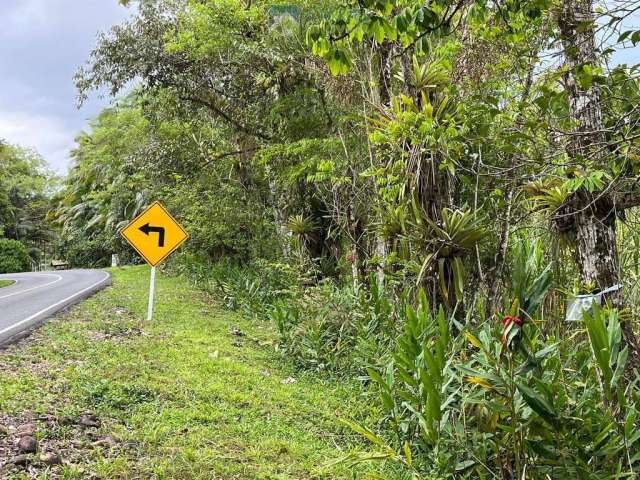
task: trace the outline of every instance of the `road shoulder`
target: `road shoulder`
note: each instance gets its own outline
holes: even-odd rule
[[[352,478],[352,471],[344,465],[326,466],[330,461],[345,454],[347,433],[337,421],[355,412],[356,383],[300,375],[288,367],[274,348],[273,333],[266,323],[255,323],[221,310],[181,279],[159,276],[155,320],[147,325],[139,323],[145,312],[148,269],[139,267],[114,271],[114,286],[48,323],[26,340],[0,353],[0,370],[7,372],[6,381],[0,382],[0,423],[8,424],[9,435],[0,442],[0,458],[14,458],[21,453],[15,447],[15,430],[32,424],[42,452],[58,452],[70,476],[90,472],[98,478],[172,478],[191,479],[220,478],[251,479]],[[27,460],[36,471],[46,467],[31,453]],[[4,468],[14,476],[23,468],[12,464]]]

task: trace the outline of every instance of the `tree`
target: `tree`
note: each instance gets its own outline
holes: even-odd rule
[[[23,242],[37,260],[40,253],[39,249],[42,243],[52,241],[53,233],[50,225],[46,218],[50,206],[49,201],[57,180],[45,166],[45,162],[36,152],[0,141],[0,170],[3,174],[0,178],[0,235]]]
[[[566,148],[569,160],[586,171],[593,170],[608,171],[610,163],[615,163],[616,152],[608,142],[602,107],[603,103],[600,81],[596,77],[601,68],[595,41],[595,23],[593,13],[593,2],[589,0],[563,0],[557,16],[565,61],[564,81],[572,126]],[[563,228],[575,234],[576,258],[584,285],[599,291],[618,286],[621,282],[618,258],[616,230],[616,220],[625,208],[640,204],[640,192],[631,192],[620,198],[617,191],[625,176],[622,172],[617,179],[598,188],[579,187],[571,193],[556,215],[557,221],[563,224]],[[624,330],[626,340],[631,348],[635,366],[640,360],[640,348],[630,323],[626,322]],[[610,296],[619,307],[623,304],[622,293],[618,290]]]
[[[31,270],[31,260],[26,248],[22,243],[15,240],[5,239],[0,239],[0,273],[17,273]]]
[[[180,189],[182,198],[172,198],[196,219],[206,211],[235,212],[243,218],[255,218],[238,203],[250,202],[271,219],[238,235],[212,221],[210,227],[197,227],[210,247],[225,236],[220,252],[275,231],[284,257],[290,259],[291,219],[308,219],[314,234],[305,236],[306,256],[336,278],[341,259],[348,259],[354,287],[375,267],[379,276],[427,287],[431,301],[452,307],[465,300],[464,285],[479,285],[468,293],[490,296],[490,312],[501,311],[509,285],[509,263],[517,238],[514,231],[540,232],[554,249],[561,243],[575,250],[580,281],[560,250],[547,252],[558,272],[583,290],[607,288],[617,281],[615,216],[636,203],[634,154],[637,150],[637,81],[624,66],[608,71],[601,68],[608,51],[597,48],[591,6],[585,2],[521,2],[441,1],[425,3],[408,0],[303,2],[273,9],[269,2],[218,1],[143,2],[136,17],[102,37],[89,62],[76,78],[81,97],[106,84],[116,96],[129,82],[139,79],[134,110],[143,127],[133,143],[145,146],[136,150],[120,145],[118,136],[104,138],[109,147],[108,176],[119,186],[85,199],[121,221],[131,185],[115,173],[124,167],[130,178],[154,179],[148,196]],[[448,218],[463,219],[471,235],[455,247],[442,235]],[[175,178],[190,178],[200,175],[196,193],[207,201],[196,210],[181,200],[195,201]],[[550,45],[560,44],[566,61],[560,69],[542,59]],[[99,161],[82,159],[86,174],[104,167]],[[99,150],[85,138],[82,150],[95,156]],[[553,219],[553,228],[539,228],[547,215]],[[123,123],[115,131],[128,135]],[[221,184],[226,198],[215,194]]]

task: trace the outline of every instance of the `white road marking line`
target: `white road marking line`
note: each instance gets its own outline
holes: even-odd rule
[[[50,310],[68,301],[70,301],[84,293],[96,287],[105,281],[110,277],[109,273],[105,272],[101,272],[105,274],[104,278],[88,287],[44,309],[0,331],[0,336],[26,323],[27,323]]]
[[[0,300],[6,298],[17,295],[21,294],[41,288],[48,287],[46,286],[52,285],[62,280],[63,278],[62,276],[55,274],[38,274],[42,276],[46,276],[57,277],[57,280],[55,280],[46,284],[33,287],[23,290],[2,296],[0,296]]]

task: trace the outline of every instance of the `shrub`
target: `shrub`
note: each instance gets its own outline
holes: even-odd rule
[[[0,273],[11,273],[29,271],[31,268],[31,261],[26,247],[20,242],[8,239],[0,239]]]
[[[82,232],[75,232],[74,234],[64,238],[56,245],[57,253],[60,259],[65,260],[74,268],[101,268],[109,266],[111,262],[111,255],[115,253],[119,254],[121,264],[138,263],[140,262],[139,258],[133,249],[126,245],[122,239],[114,236],[112,232],[104,232],[98,236],[89,239],[85,238]]]
[[[106,249],[101,241],[97,240],[80,240],[72,242],[68,242],[60,246],[59,250],[59,255],[70,264],[73,268],[83,267],[87,268],[96,267],[103,267],[109,265],[110,252]]]
[[[312,370],[331,370],[344,373],[350,370],[350,355],[354,350],[362,315],[358,305],[358,297],[348,290],[341,290],[327,280],[316,287],[309,288],[299,297],[278,301],[269,314],[277,328],[280,339],[280,348],[285,355],[300,367]]]
[[[296,297],[299,289],[301,281],[296,270],[289,265],[261,260],[255,262],[250,266],[245,266],[232,262],[212,262],[204,256],[187,252],[177,257],[169,266],[174,273],[184,275],[198,287],[220,299],[229,310],[241,310],[246,313],[262,318],[266,316],[272,305],[278,301]]]
[[[477,326],[463,326],[464,334],[453,338],[448,330],[454,319],[446,320],[442,310],[432,311],[422,295],[417,308],[408,307],[402,320],[404,331],[398,338],[392,360],[384,368],[368,370],[373,394],[384,412],[375,425],[365,426],[348,421],[344,422],[373,444],[373,451],[349,454],[344,460],[352,463],[386,460],[405,472],[405,477],[416,480],[440,478],[524,478],[537,479],[560,478],[635,478],[640,462],[639,400],[637,382],[623,379],[628,350],[622,348],[619,315],[616,310],[594,306],[592,314],[584,314],[587,336],[574,335],[561,338],[545,335],[536,320],[523,315],[517,300],[501,321],[487,321]],[[538,290],[533,288],[534,297],[523,296],[533,312]]]
[[[277,302],[270,311],[270,317],[278,329],[281,351],[299,367],[318,371],[327,370],[344,375],[355,373],[365,373],[367,367],[381,364],[390,353],[398,326],[391,304],[386,297],[384,289],[378,287],[376,279],[372,277],[368,288],[355,292],[350,288],[340,287],[327,280],[314,287],[305,289],[300,295]]]

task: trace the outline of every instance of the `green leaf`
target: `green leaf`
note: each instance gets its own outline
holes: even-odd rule
[[[449,297],[449,292],[446,284],[445,271],[445,265],[446,259],[441,257],[438,261],[438,270],[439,274],[438,276],[441,293],[446,302]]]
[[[453,279],[455,288],[455,292],[457,300],[461,302],[464,298],[464,289],[465,271],[464,266],[460,257],[453,257]]]
[[[459,472],[467,469],[472,466],[476,465],[476,461],[472,460],[467,460],[459,462],[455,465],[455,471]]]
[[[386,444],[384,440],[380,437],[376,435],[365,427],[359,425],[349,420],[345,419],[340,419],[341,423],[345,424],[353,430],[361,435],[374,444],[384,448],[388,451],[391,450]]]
[[[391,389],[389,387],[383,379],[380,373],[375,370],[376,369],[371,368],[367,368],[367,372],[370,377],[377,383],[378,383],[380,387],[386,390],[387,390]]]
[[[412,464],[412,457],[410,445],[408,441],[405,441],[403,447],[405,458],[407,465],[411,466]]]
[[[471,332],[465,330],[464,335],[465,337],[471,344],[480,349],[484,349],[483,345],[478,338],[474,336]]]
[[[373,37],[377,43],[382,44],[385,39],[385,32],[384,25],[381,19],[374,19],[371,23],[369,27],[369,32]]]
[[[555,429],[558,429],[559,425],[557,419],[557,415],[552,405],[544,398],[535,391],[524,384],[518,383],[516,385],[518,390],[529,407],[545,421]]]
[[[625,420],[625,425],[624,429],[625,437],[628,439],[631,435],[632,434],[637,416],[637,412],[635,410],[631,409],[628,413]]]
[[[552,278],[551,265],[550,263],[527,289],[524,300],[522,304],[522,308],[529,316],[533,316],[543,301],[551,285]]]
[[[340,62],[334,58],[330,58],[327,63],[330,71],[333,76],[338,76],[342,68]]]

